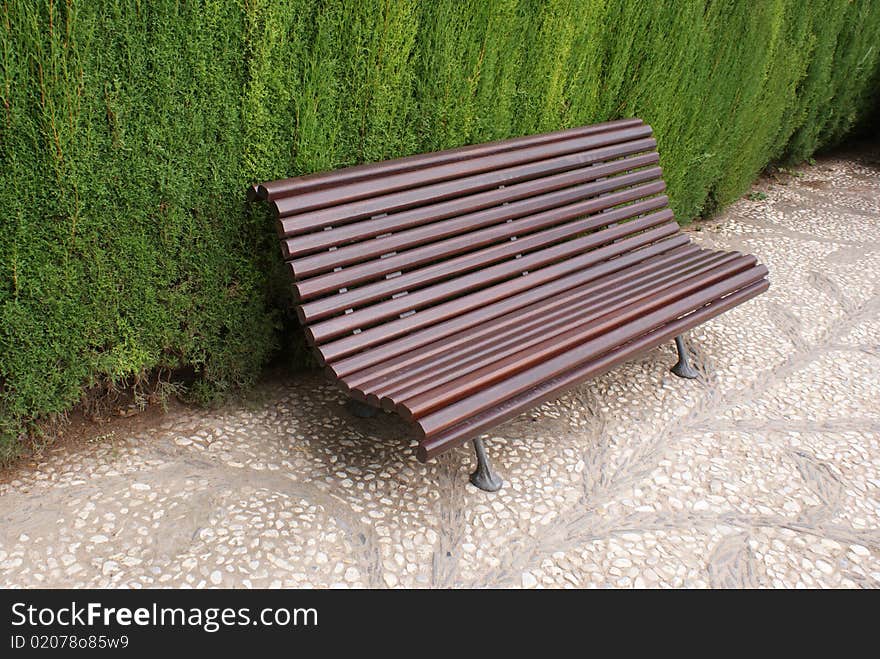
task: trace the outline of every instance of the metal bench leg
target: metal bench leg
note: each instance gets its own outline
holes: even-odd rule
[[[490,492],[498,491],[503,486],[503,481],[493,470],[485,449],[483,441],[480,437],[473,440],[477,461],[477,468],[470,476],[470,482],[476,487],[482,490]]]
[[[690,364],[688,357],[687,350],[685,346],[681,335],[675,337],[675,342],[679,357],[678,361],[671,369],[672,373],[679,377],[690,379],[694,379],[698,377],[698,373]]]
[[[371,418],[376,416],[378,412],[376,408],[359,401],[352,399],[347,399],[346,405],[351,413],[355,416],[361,418]]]

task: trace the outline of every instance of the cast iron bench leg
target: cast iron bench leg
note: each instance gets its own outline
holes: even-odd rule
[[[686,348],[681,335],[675,337],[675,342],[679,357],[678,361],[671,369],[672,373],[679,377],[690,379],[694,379],[698,377],[697,371],[690,365]]]
[[[473,442],[477,458],[477,469],[470,475],[470,482],[479,489],[490,492],[498,491],[503,486],[503,481],[493,470],[485,449],[482,438],[475,438]]]
[[[355,416],[361,418],[370,418],[375,417],[378,411],[377,409],[359,401],[352,399],[347,399],[346,405],[351,413]]]

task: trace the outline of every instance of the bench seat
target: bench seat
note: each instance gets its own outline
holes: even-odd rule
[[[636,118],[394,160],[258,185],[251,190],[252,198],[269,201],[276,214],[283,255],[291,272],[297,314],[322,366],[359,404],[396,413],[413,425],[419,440],[417,455],[422,462],[475,437],[507,419],[670,339],[767,289],[767,271],[753,256],[703,249],[692,243],[673,220],[650,127]]]

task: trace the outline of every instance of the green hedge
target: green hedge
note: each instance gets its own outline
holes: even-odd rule
[[[468,143],[635,115],[645,118],[656,129],[673,204],[680,221],[694,218],[739,195],[769,161],[803,158],[844,136],[871,104],[877,83],[880,4],[869,0],[655,1],[405,0],[88,1],[4,0],[0,5],[0,223],[0,454],[11,457],[32,420],[69,409],[89,386],[131,380],[158,369],[195,371],[194,392],[203,399],[250,384],[290,330],[271,225],[244,205],[244,189],[252,182]]]

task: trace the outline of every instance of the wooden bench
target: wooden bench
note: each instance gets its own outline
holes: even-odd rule
[[[479,466],[470,479],[479,488],[496,491],[502,483],[492,471],[479,435],[502,422],[675,337],[680,357],[672,372],[683,377],[695,377],[681,339],[682,333],[768,289],[767,270],[751,256],[699,248],[678,227],[669,208],[651,127],[634,118],[369,164],[257,185],[250,190],[251,198],[269,201],[276,215],[283,256],[292,275],[297,314],[321,364],[350,396],[361,415],[382,408],[413,423],[419,440],[416,457],[422,462],[473,439]]]

